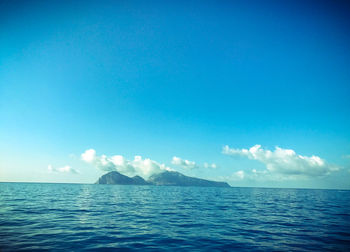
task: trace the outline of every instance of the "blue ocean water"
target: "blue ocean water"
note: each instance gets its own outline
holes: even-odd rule
[[[0,183],[0,251],[37,250],[63,250],[74,251],[89,250],[93,251],[123,249],[128,250],[155,250],[248,251],[350,251],[350,191],[332,190],[275,189],[253,188],[216,188],[137,186],[65,184],[19,183]]]

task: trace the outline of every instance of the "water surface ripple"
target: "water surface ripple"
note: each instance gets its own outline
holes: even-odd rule
[[[0,183],[0,251],[37,250],[61,250],[80,251],[113,250],[117,248],[127,250],[173,250],[228,251],[234,250],[247,251],[350,251],[350,191],[334,190],[278,189],[250,188],[216,188],[98,185],[61,184],[21,183]]]

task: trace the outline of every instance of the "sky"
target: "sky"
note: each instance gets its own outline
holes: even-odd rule
[[[174,170],[190,176],[227,182],[234,186],[350,189],[350,59],[349,4],[345,1],[11,1],[1,0],[0,5],[0,182],[13,182],[93,183],[105,172],[116,170],[130,176],[141,175],[146,179],[153,174],[168,170]]]

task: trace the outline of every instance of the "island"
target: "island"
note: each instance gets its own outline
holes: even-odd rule
[[[184,186],[207,187],[231,187],[228,183],[224,182],[220,182],[208,180],[192,177],[187,176],[178,172],[172,171],[164,171],[164,172],[152,175],[146,182],[143,178],[139,176],[129,177],[120,173],[116,171],[112,171],[106,174],[105,174],[99,178],[96,184],[101,184],[124,185],[144,185],[167,186]]]
[[[116,171],[112,171],[100,177],[96,183],[97,184],[109,184],[128,185],[149,185],[149,183],[139,176],[129,177],[120,173]]]

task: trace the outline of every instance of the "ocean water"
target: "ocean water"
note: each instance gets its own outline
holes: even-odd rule
[[[215,251],[350,251],[350,191],[330,190],[278,189],[250,188],[212,188],[102,185],[22,183],[0,183],[0,251],[37,250],[49,250],[88,251],[121,249],[126,250],[151,250],[162,251],[166,250]]]

